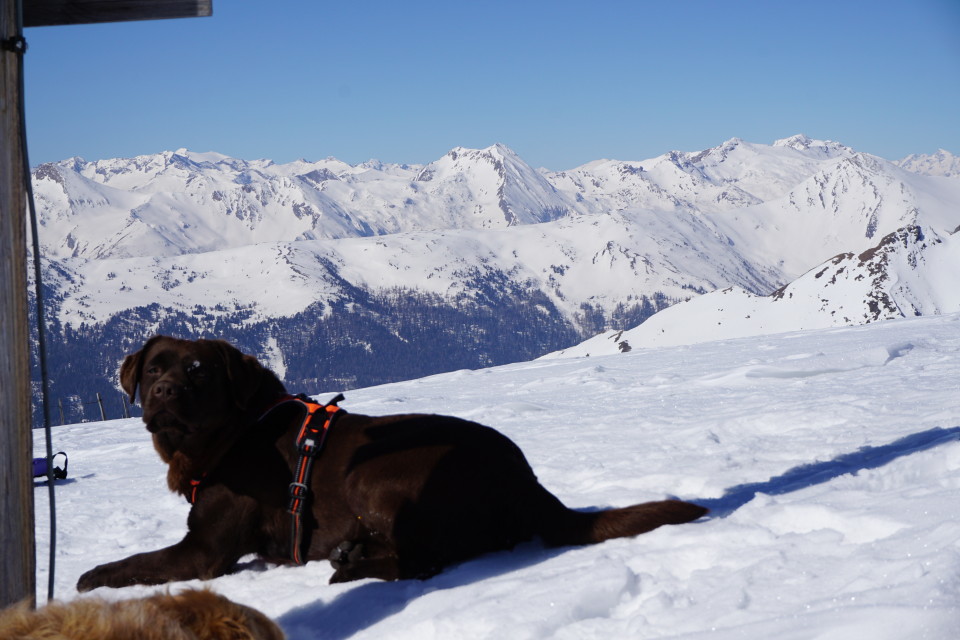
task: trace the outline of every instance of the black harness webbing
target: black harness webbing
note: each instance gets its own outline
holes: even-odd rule
[[[271,409],[282,404],[293,402],[300,403],[305,411],[295,444],[299,454],[293,480],[289,487],[290,500],[288,510],[291,515],[291,559],[298,565],[306,563],[303,551],[303,512],[308,501],[310,492],[309,481],[314,460],[320,452],[329,429],[337,418],[344,410],[335,405],[345,398],[339,393],[334,399],[325,404],[320,404],[303,395],[290,397],[277,403]]]

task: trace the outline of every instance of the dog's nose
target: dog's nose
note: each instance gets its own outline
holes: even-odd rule
[[[154,383],[151,389],[151,394],[155,397],[162,399],[166,399],[175,398],[179,396],[182,389],[181,385],[176,384],[170,381],[165,381],[161,380]]]

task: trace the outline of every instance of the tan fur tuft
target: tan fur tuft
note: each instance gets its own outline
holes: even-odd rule
[[[157,594],[146,598],[111,602],[100,598],[85,598],[67,602],[52,602],[35,612],[24,602],[0,612],[0,640],[283,640],[285,636],[278,626],[259,611],[236,603],[208,590],[188,590],[175,595]]]

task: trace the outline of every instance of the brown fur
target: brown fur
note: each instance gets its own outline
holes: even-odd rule
[[[331,559],[336,570],[331,583],[369,577],[385,579],[429,577],[444,567],[490,551],[509,549],[538,535],[547,545],[578,545],[640,534],[665,524],[678,524],[700,518],[707,510],[694,504],[669,500],[595,512],[579,512],[568,509],[539,483],[521,451],[507,438],[491,428],[452,417],[420,414],[373,417],[347,413],[338,418],[315,465],[310,484],[313,499],[306,514],[305,550],[308,559]],[[205,474],[204,484],[188,517],[188,534],[173,546],[96,567],[79,578],[78,590],[214,577],[226,573],[240,557],[252,553],[279,563],[290,557],[290,519],[287,512],[288,490],[296,460],[294,441],[300,418],[296,407],[282,406],[259,418],[285,390],[274,374],[223,341],[189,341],[157,336],[123,362],[120,383],[133,400],[139,386],[144,421],[160,456],[169,464],[167,480],[172,490],[188,496],[191,479]]]
[[[233,602],[212,592],[204,590],[188,590],[175,595],[157,594],[146,598],[111,602],[98,598],[84,598],[66,602],[52,602],[38,610],[32,610],[25,602],[0,612],[0,640],[282,640],[286,637],[278,626],[257,610]]]

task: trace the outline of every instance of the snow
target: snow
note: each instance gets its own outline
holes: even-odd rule
[[[960,314],[630,351],[624,354],[539,360],[482,370],[467,370],[349,392],[344,407],[353,412],[375,414],[415,411],[448,413],[495,426],[519,443],[544,484],[572,508],[619,506],[673,495],[712,507],[712,518],[589,547],[546,550],[535,542],[467,562],[426,581],[327,583],[333,571],[326,561],[285,568],[245,558],[235,573],[208,582],[214,590],[273,616],[293,639],[327,638],[428,639],[435,638],[609,638],[952,639],[960,637],[960,521],[955,515],[960,476]],[[92,566],[177,542],[184,533],[188,504],[166,490],[164,469],[138,419],[56,427],[53,448],[70,453],[70,478],[58,484],[57,598],[72,599],[77,578]],[[43,600],[49,541],[45,485],[36,484],[39,599]],[[97,590],[103,597],[120,598],[200,584],[194,581],[171,586]],[[339,390],[314,390],[321,399]]]
[[[897,162],[898,165],[910,171],[930,175],[949,177],[955,177],[960,176],[960,158],[946,150],[940,149],[933,155],[919,154],[912,154]]]

